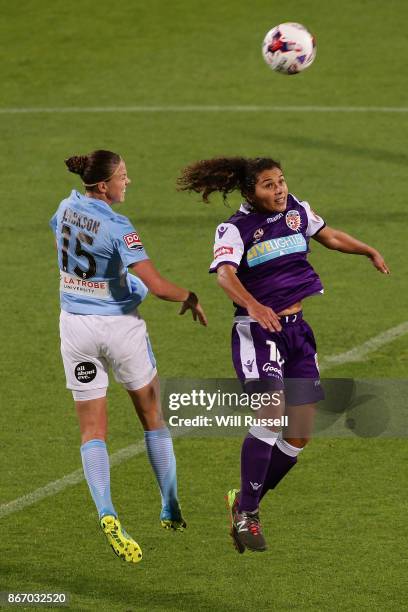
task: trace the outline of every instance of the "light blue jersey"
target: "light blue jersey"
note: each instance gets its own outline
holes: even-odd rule
[[[60,274],[60,288],[61,308],[67,312],[79,314],[120,315],[134,310],[147,295],[148,289],[141,280],[127,272],[127,267],[134,263],[149,259],[134,227],[126,217],[115,213],[109,205],[103,201],[87,197],[73,190],[68,198],[64,199],[50,221],[50,225],[56,236]]]

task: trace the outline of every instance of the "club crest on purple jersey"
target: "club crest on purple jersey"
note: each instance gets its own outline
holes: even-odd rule
[[[298,231],[300,229],[301,225],[301,218],[299,212],[295,210],[290,210],[286,213],[285,217],[286,223],[289,228],[294,231]]]
[[[253,237],[254,241],[258,241],[264,234],[264,230],[261,228],[259,228],[254,232]]]
[[[220,240],[224,235],[226,232],[228,228],[223,226],[222,226],[218,228],[218,236]]]

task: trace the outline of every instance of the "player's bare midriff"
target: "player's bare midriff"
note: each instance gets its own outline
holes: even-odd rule
[[[301,310],[302,308],[302,302],[298,302],[278,313],[277,312],[278,316],[286,316],[290,315],[295,314]]]

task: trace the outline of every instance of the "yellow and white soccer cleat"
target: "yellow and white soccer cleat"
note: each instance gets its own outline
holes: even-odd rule
[[[125,561],[131,563],[139,563],[142,559],[142,552],[140,547],[135,540],[133,540],[121,526],[119,519],[112,515],[105,515],[100,521],[100,525],[108,540],[108,541],[116,555]]]

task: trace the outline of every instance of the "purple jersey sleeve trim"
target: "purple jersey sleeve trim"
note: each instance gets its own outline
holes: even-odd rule
[[[311,236],[313,238],[314,237],[322,230],[326,227],[326,223],[324,222],[322,226]]]
[[[238,268],[238,264],[235,262],[231,261],[227,261],[223,260],[225,261],[221,261],[214,267],[209,269],[209,273],[215,273],[221,265],[231,265],[237,269]]]

